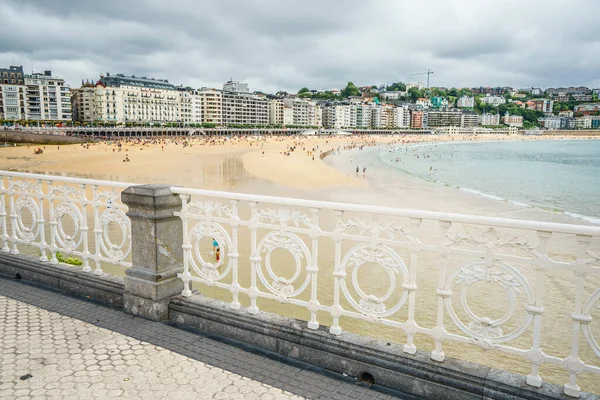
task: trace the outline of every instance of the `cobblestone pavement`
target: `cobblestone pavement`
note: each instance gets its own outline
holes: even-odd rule
[[[0,398],[17,399],[46,398],[77,399],[101,398],[244,399],[389,399],[397,397],[327,375],[305,365],[292,365],[268,358],[192,332],[126,315],[120,311],[51,291],[0,278]]]

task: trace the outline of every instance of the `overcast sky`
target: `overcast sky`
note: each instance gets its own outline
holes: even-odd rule
[[[49,69],[56,75],[65,78],[72,87],[79,87],[82,79],[98,79],[100,72],[120,73],[167,79],[176,84],[217,87],[230,78],[250,83],[250,89],[271,92],[279,90],[296,91],[304,86],[314,89],[341,88],[350,80],[360,86],[400,81],[409,82],[425,81],[425,76],[410,76],[429,68],[435,72],[431,78],[431,86],[486,86],[539,87],[582,85],[600,88],[600,0],[236,0],[102,0],[2,0],[0,8],[0,66],[22,65],[27,72]]]

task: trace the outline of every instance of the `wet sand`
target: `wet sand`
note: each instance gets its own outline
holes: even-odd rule
[[[0,148],[0,169],[142,183],[166,183],[204,189],[225,190],[270,195],[431,210],[571,223],[585,223],[581,220],[560,214],[522,207],[420,180],[408,175],[399,175],[395,184],[403,188],[401,193],[390,191],[385,182],[371,175],[369,170],[364,178],[355,174],[355,165],[349,162],[349,157],[358,152],[357,147],[403,142],[482,140],[558,140],[562,137],[482,136],[390,136],[370,137],[317,137],[311,136],[284,138],[280,137],[208,140],[203,138],[163,143],[123,143],[121,152],[115,144],[102,143],[89,146],[47,146],[43,155],[33,155],[33,147]],[[437,281],[437,258],[425,255],[419,262],[418,284],[421,295],[417,296],[417,321],[421,326],[434,327],[437,300],[434,294]],[[448,356],[453,356],[525,374],[529,372],[527,363],[498,352],[484,352],[474,347],[445,342],[444,346]],[[549,277],[548,307],[570,305],[573,282],[571,274],[559,273]],[[560,336],[555,352],[563,356],[568,353],[569,309],[562,306],[554,317],[547,316],[548,326],[557,326],[556,330],[545,331],[545,340]],[[342,325],[344,329],[402,343],[405,335],[396,330],[345,318]],[[319,287],[327,287],[332,281],[327,279],[333,250],[324,245],[318,262],[325,274],[319,274]],[[306,320],[306,311],[273,302],[264,302],[263,310],[283,313]],[[496,311],[498,301],[506,296],[501,292],[477,300],[475,305],[478,310]],[[561,384],[567,381],[564,369],[544,366],[542,377]],[[374,270],[365,279],[369,286],[364,290],[379,291],[384,275]],[[580,384],[584,390],[600,392],[597,376],[587,376]],[[431,340],[418,336],[417,344],[420,349],[431,349]],[[323,304],[330,304],[330,294],[324,292],[320,299]],[[582,352],[588,362],[597,363],[585,348]],[[324,324],[330,323],[328,317],[320,313],[319,321]],[[598,286],[598,281],[589,282],[590,290]],[[526,348],[528,341],[526,336],[519,345]],[[322,152],[333,153],[321,161]],[[230,301],[230,295],[226,293],[219,297]],[[246,243],[245,234],[241,232],[240,242]],[[248,265],[240,262],[240,269],[247,270]],[[123,162],[127,154],[131,162]],[[203,288],[208,295],[214,292]]]

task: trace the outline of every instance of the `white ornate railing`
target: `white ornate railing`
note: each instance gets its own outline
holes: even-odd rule
[[[339,335],[343,325],[353,319],[361,323],[395,329],[404,339],[404,352],[413,354],[417,351],[416,336],[425,335],[433,341],[432,359],[441,362],[445,359],[444,342],[455,342],[516,356],[530,365],[527,384],[541,387],[540,368],[546,364],[567,370],[569,377],[563,391],[570,396],[579,396],[578,375],[583,373],[600,374],[600,346],[590,327],[600,320],[600,227],[592,227],[387,208],[187,189],[172,187],[172,192],[180,195],[182,202],[180,216],[183,226],[184,271],[179,275],[184,282],[183,296],[190,296],[193,282],[209,286],[213,290],[226,289],[232,296],[231,307],[238,310],[246,300],[251,314],[259,313],[259,299],[268,299],[302,307],[311,330],[319,327],[319,319],[327,321],[331,334]],[[562,338],[556,333],[566,320],[570,326]],[[496,289],[504,296],[492,295]]]
[[[57,253],[62,253],[80,258],[83,264],[83,271],[89,272],[93,270],[90,262],[94,261],[94,273],[100,276],[103,272],[101,264],[105,262],[125,267],[132,266],[128,260],[131,252],[131,230],[129,218],[125,214],[127,207],[120,202],[120,192],[132,184],[3,171],[0,171],[0,232],[3,252],[19,254],[19,244],[37,247],[42,262],[58,263]]]

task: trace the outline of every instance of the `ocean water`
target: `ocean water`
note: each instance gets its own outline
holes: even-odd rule
[[[600,224],[600,140],[577,140],[573,141],[508,141],[486,142],[456,142],[431,144],[397,145],[370,149],[372,162],[385,165],[387,170],[410,174],[416,177],[501,201],[506,201],[519,205],[546,209]]]

